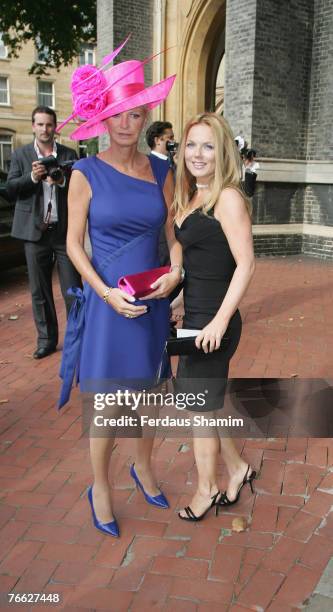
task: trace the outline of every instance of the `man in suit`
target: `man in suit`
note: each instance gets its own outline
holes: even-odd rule
[[[151,150],[150,154],[164,160],[171,168],[170,158],[166,147],[168,141],[174,142],[174,135],[172,125],[170,122],[164,121],[154,121],[149,127],[146,132],[146,142]],[[159,257],[161,266],[169,265],[170,262],[169,251],[166,239],[164,227],[161,231],[159,241]]]
[[[167,143],[170,142],[174,143],[175,139],[172,124],[167,121],[154,121],[149,127],[146,132],[146,142],[151,150],[149,154],[165,161],[173,171],[175,174],[175,165],[173,161],[173,155],[168,154]],[[170,265],[170,256],[164,228],[161,229],[159,240],[159,247],[158,245],[160,265],[165,266]],[[183,277],[182,282],[173,290],[169,296],[170,304],[179,294],[183,287]],[[174,330],[175,322],[171,324],[171,333],[173,336],[175,332]]]
[[[32,129],[34,136],[33,142],[14,151],[12,155],[7,185],[9,196],[16,201],[12,232],[13,237],[23,240],[25,250],[32,301],[33,314],[38,336],[37,347],[33,355],[34,359],[41,359],[54,352],[58,342],[58,325],[52,289],[52,272],[56,260],[62,293],[68,314],[73,298],[67,295],[67,289],[72,286],[81,286],[81,279],[68,257],[66,251],[68,178],[65,174],[55,180],[48,176],[45,167],[40,160],[44,157],[53,155],[58,163],[78,159],[75,151],[59,144],[54,139],[57,121],[56,113],[48,107],[39,106],[32,112]]]
[[[146,135],[146,140],[148,145],[151,150],[151,154],[155,155],[160,158],[170,162],[170,158],[168,154],[167,147],[167,142],[174,142],[174,137],[173,128],[171,123],[166,121],[156,121],[151,124],[147,130]]]

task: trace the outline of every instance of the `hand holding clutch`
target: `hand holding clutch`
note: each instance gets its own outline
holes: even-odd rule
[[[198,349],[195,343],[196,336],[190,336],[186,337],[168,337],[166,349],[169,356],[184,355],[189,355],[199,353],[204,353],[204,350],[202,348]],[[218,351],[222,351],[226,349],[229,343],[229,337],[223,337]]]
[[[153,292],[152,284],[162,276],[170,272],[170,266],[164,266],[139,273],[124,276],[118,279],[118,288],[121,289],[130,295],[136,298],[142,298]]]

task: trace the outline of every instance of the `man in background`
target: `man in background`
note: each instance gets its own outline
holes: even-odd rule
[[[173,168],[172,157],[168,155],[167,144],[169,142],[174,143],[174,136],[172,124],[166,121],[155,121],[148,127],[146,134],[146,142],[151,150],[151,154],[159,158],[168,162],[169,166]],[[164,228],[160,232],[159,247],[159,257],[161,266],[165,266],[170,264],[169,250],[168,247]]]
[[[12,155],[7,185],[9,196],[16,201],[12,233],[13,237],[23,240],[27,265],[32,302],[33,315],[37,331],[37,347],[32,356],[36,359],[44,358],[55,351],[58,341],[58,325],[52,289],[52,272],[56,261],[63,296],[68,314],[73,298],[67,295],[68,288],[72,286],[81,286],[81,279],[67,255],[66,250],[67,216],[67,201],[69,176],[61,169],[50,177],[51,166],[42,160],[50,156],[54,157],[53,168],[57,168],[64,162],[75,161],[77,156],[75,151],[55,142],[55,133],[57,122],[56,113],[50,107],[39,106],[32,112],[32,129],[34,136],[33,142],[14,151]]]
[[[166,160],[170,160],[168,153],[167,147],[167,143],[169,142],[173,143],[175,139],[174,138],[173,128],[171,123],[166,121],[156,121],[150,125],[146,133],[146,140],[152,154],[162,159]]]

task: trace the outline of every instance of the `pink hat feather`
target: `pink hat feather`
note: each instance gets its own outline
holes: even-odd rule
[[[98,68],[91,65],[80,66],[73,72],[71,84],[73,108],[73,113],[57,128],[57,132],[72,119],[77,118],[85,121],[72,132],[70,137],[74,140],[85,140],[102,134],[108,130],[103,122],[107,118],[143,105],[150,109],[162,103],[167,96],[174,82],[176,74],[171,76],[149,87],[145,87],[144,80],[144,65],[156,56],[148,58],[141,62],[137,60],[124,61],[108,69],[104,68],[122,49],[128,41],[129,37],[114,51],[102,59],[102,66]]]

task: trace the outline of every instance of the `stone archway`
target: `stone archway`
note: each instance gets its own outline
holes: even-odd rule
[[[206,110],[213,110],[213,94],[215,86],[217,71],[224,51],[225,31],[225,18],[226,4],[225,0],[200,0],[192,9],[188,17],[188,23],[184,34],[182,52],[180,59],[178,73],[179,80],[178,115],[181,124],[179,129],[182,129],[187,119],[197,113]]]

